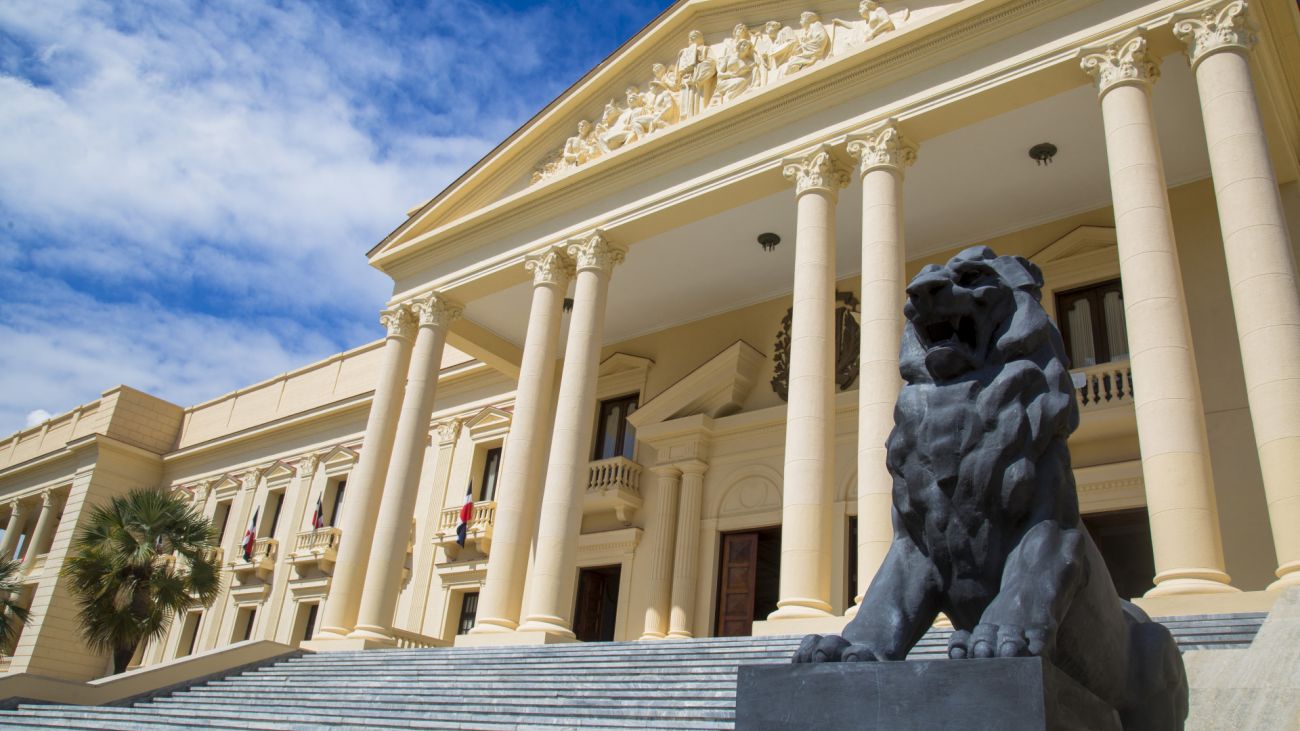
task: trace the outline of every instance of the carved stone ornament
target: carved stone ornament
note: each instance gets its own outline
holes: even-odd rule
[[[457,440],[459,436],[463,423],[461,419],[452,419],[447,421],[441,422],[434,426],[434,430],[440,444],[448,444]]]
[[[823,145],[800,160],[786,162],[783,168],[785,179],[795,182],[797,196],[810,191],[821,191],[838,196],[838,190],[847,186],[850,181],[850,173],[840,163],[828,146]]]
[[[308,454],[301,457],[296,461],[295,466],[297,474],[301,477],[309,477],[313,475],[320,459],[319,454]]]
[[[1255,43],[1257,39],[1249,21],[1247,1],[1243,0],[1230,0],[1226,2],[1217,2],[1203,7],[1174,15],[1173,34],[1185,44],[1190,63],[1194,67],[1208,54],[1221,50],[1248,51]]]
[[[825,19],[815,12],[802,12],[797,22],[789,23],[773,20],[752,27],[742,23],[735,26],[729,36],[709,44],[698,29],[688,32],[686,45],[671,58],[651,65],[649,79],[644,87],[633,85],[622,91],[622,101],[610,99],[596,120],[579,120],[575,134],[543,161],[531,176],[535,184],[586,164],[712,109],[723,106],[765,87],[836,57],[846,55],[873,43],[880,36],[894,31],[909,19],[909,10],[896,2],[888,3],[893,10],[874,0],[860,0],[856,17]]]
[[[836,364],[835,378],[838,389],[843,392],[853,385],[859,375],[860,359],[860,326],[855,315],[859,310],[859,303],[851,292],[837,292],[835,316]],[[774,349],[774,375],[770,383],[775,393],[784,401],[788,401],[790,344],[793,313],[792,307],[787,312],[781,323],[781,330],[777,333]]]
[[[455,320],[459,318],[463,310],[461,305],[440,294],[432,293],[414,300],[410,305],[411,309],[421,327],[427,326],[445,329]]]
[[[1134,30],[1104,45],[1085,48],[1081,51],[1081,68],[1095,80],[1100,95],[1119,85],[1129,84],[1146,86],[1155,82],[1160,74],[1158,65],[1147,57],[1147,41],[1140,31]]]
[[[885,168],[901,173],[915,162],[918,146],[901,134],[892,119],[883,124],[857,135],[850,135],[847,147],[848,153],[858,161],[859,174],[864,176],[872,170]]]
[[[1079,426],[1079,410],[1062,337],[1041,305],[1043,277],[1037,266],[1022,257],[999,256],[985,246],[963,250],[943,265],[926,265],[909,284],[899,365],[903,381],[887,446],[886,466],[892,478],[894,538],[855,615],[839,635],[805,636],[793,659],[797,663],[903,661],[942,610],[953,623],[945,662],[967,662],[967,658],[1040,657],[1089,691],[1120,724],[1083,725],[1079,728],[1182,729],[1188,706],[1188,684],[1179,649],[1169,630],[1117,595],[1106,564],[1082,522],[1067,438]]]
[[[413,332],[415,321],[409,309],[403,305],[384,310],[380,314],[380,322],[387,330],[388,337],[409,337]]]
[[[193,502],[197,505],[202,505],[206,500],[211,490],[213,484],[211,480],[205,480],[196,484],[193,489],[192,498]]]
[[[573,261],[560,247],[551,247],[540,253],[529,255],[525,260],[525,268],[533,274],[533,286],[554,286],[560,288],[564,288],[575,273],[575,266]]]
[[[577,271],[592,270],[608,273],[616,266],[624,261],[627,252],[624,248],[611,243],[600,230],[581,238],[570,241],[567,246],[567,254],[575,261]]]

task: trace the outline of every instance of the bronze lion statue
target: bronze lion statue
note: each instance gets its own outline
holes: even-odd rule
[[[1119,598],[1099,551],[1081,523],[1067,440],[1078,425],[1079,415],[1062,338],[1041,305],[1042,272],[1022,257],[998,256],[986,247],[972,247],[942,265],[927,265],[908,286],[900,369],[904,382],[895,410],[895,426],[888,441],[887,466],[893,478],[893,542],[857,613],[840,636],[809,635],[800,644],[794,662],[902,661],[942,611],[954,626],[947,651],[951,659],[1041,655],[1117,710],[1125,729],[1179,729],[1187,714],[1187,685],[1181,657],[1171,634],[1134,605]]]

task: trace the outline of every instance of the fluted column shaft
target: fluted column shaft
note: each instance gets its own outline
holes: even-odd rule
[[[414,322],[408,309],[401,307],[382,312],[381,321],[388,329],[381,366],[369,414],[358,464],[350,476],[340,523],[341,537],[335,567],[320,623],[320,636],[345,637],[355,625],[383,485],[387,476],[397,425],[399,409],[406,388],[406,376],[411,357],[411,338]]]
[[[58,508],[57,499],[52,491],[48,490],[42,494],[42,503],[40,512],[30,540],[30,546],[23,559],[24,568],[29,566],[35,557],[48,552],[53,536],[53,530],[56,524]]]
[[[645,537],[641,544],[642,550],[648,552],[651,560],[649,588],[649,599],[646,611],[642,640],[664,638],[668,632],[670,610],[677,514],[677,504],[681,481],[681,472],[676,466],[660,466],[652,469],[657,478],[654,495],[653,506],[648,516]]]
[[[0,560],[13,560],[18,539],[29,515],[29,506],[15,500],[11,505],[10,516],[3,537],[0,541]]]
[[[541,631],[572,639],[571,614],[576,568],[576,554],[594,425],[595,394],[609,282],[613,268],[624,259],[624,250],[609,243],[600,232],[568,244],[567,252],[577,265],[575,292],[543,492],[533,568],[529,578],[529,597],[526,620],[520,630]]]
[[[1157,576],[1149,595],[1232,591],[1224,565],[1203,409],[1164,174],[1149,94],[1150,86],[1158,76],[1158,67],[1146,55],[1146,39],[1135,31],[1103,46],[1084,50],[1082,68],[1098,80],[1105,134],[1133,378],[1135,409]]]
[[[1197,80],[1249,403],[1278,563],[1276,588],[1300,584],[1300,308],[1291,243],[1252,80],[1247,54],[1256,40],[1248,24],[1247,3],[1237,0],[1216,3],[1175,18],[1174,33],[1185,42]]]
[[[702,462],[688,462],[678,465],[682,472],[680,497],[676,528],[671,594],[671,605],[668,637],[673,639],[694,637],[694,613],[698,576],[700,523],[704,476],[708,465]]]
[[[903,325],[902,308],[905,297],[905,250],[903,230],[902,186],[904,170],[915,161],[917,147],[900,134],[892,119],[881,125],[849,138],[848,152],[856,158],[863,185],[862,240],[861,323],[857,468],[857,593],[849,613],[853,614],[892,543],[892,478],[886,467],[886,443],[894,424],[894,409],[902,384],[898,363]]]
[[[547,434],[553,396],[555,367],[558,351],[563,299],[573,272],[573,262],[559,248],[528,258],[526,265],[534,274],[534,287],[508,444],[503,457],[496,508],[494,537],[483,588],[480,595],[477,621],[470,634],[482,634],[515,630],[519,623],[529,552],[537,529],[539,500],[545,474]]]
[[[835,276],[835,209],[839,190],[847,185],[849,174],[828,146],[822,146],[801,158],[788,161],[783,173],[796,183],[797,210],[793,302],[789,356],[789,382],[784,461],[783,511],[780,579],[778,607],[769,619],[820,617],[830,615],[831,492],[834,466]]]
[[[410,305],[418,323],[407,382],[395,436],[392,457],[384,487],[365,579],[354,637],[384,639],[391,637],[392,624],[411,528],[423,459],[429,440],[430,421],[435,401],[438,378],[449,326],[460,315],[461,307],[438,294],[430,294]]]

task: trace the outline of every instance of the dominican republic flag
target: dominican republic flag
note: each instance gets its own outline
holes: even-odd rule
[[[255,534],[256,524],[260,508],[255,511],[250,521],[241,543],[243,550],[243,557],[246,562],[251,562],[254,545],[256,538]]]
[[[462,547],[465,545],[468,525],[472,517],[474,504],[472,492],[473,488],[472,482],[468,486],[464,504],[462,505],[460,513],[460,521],[456,529],[457,537],[457,544]]]
[[[312,517],[312,526],[314,530],[322,528],[324,524],[323,507],[323,493],[318,499],[316,507]]]

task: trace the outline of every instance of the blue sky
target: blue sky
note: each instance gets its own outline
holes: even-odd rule
[[[0,435],[72,408],[121,382],[187,406],[381,336],[376,316],[390,290],[385,277],[366,266],[363,254],[401,221],[404,209],[433,195],[666,7],[670,0],[511,2],[487,0],[299,2],[4,0],[0,5]]]

